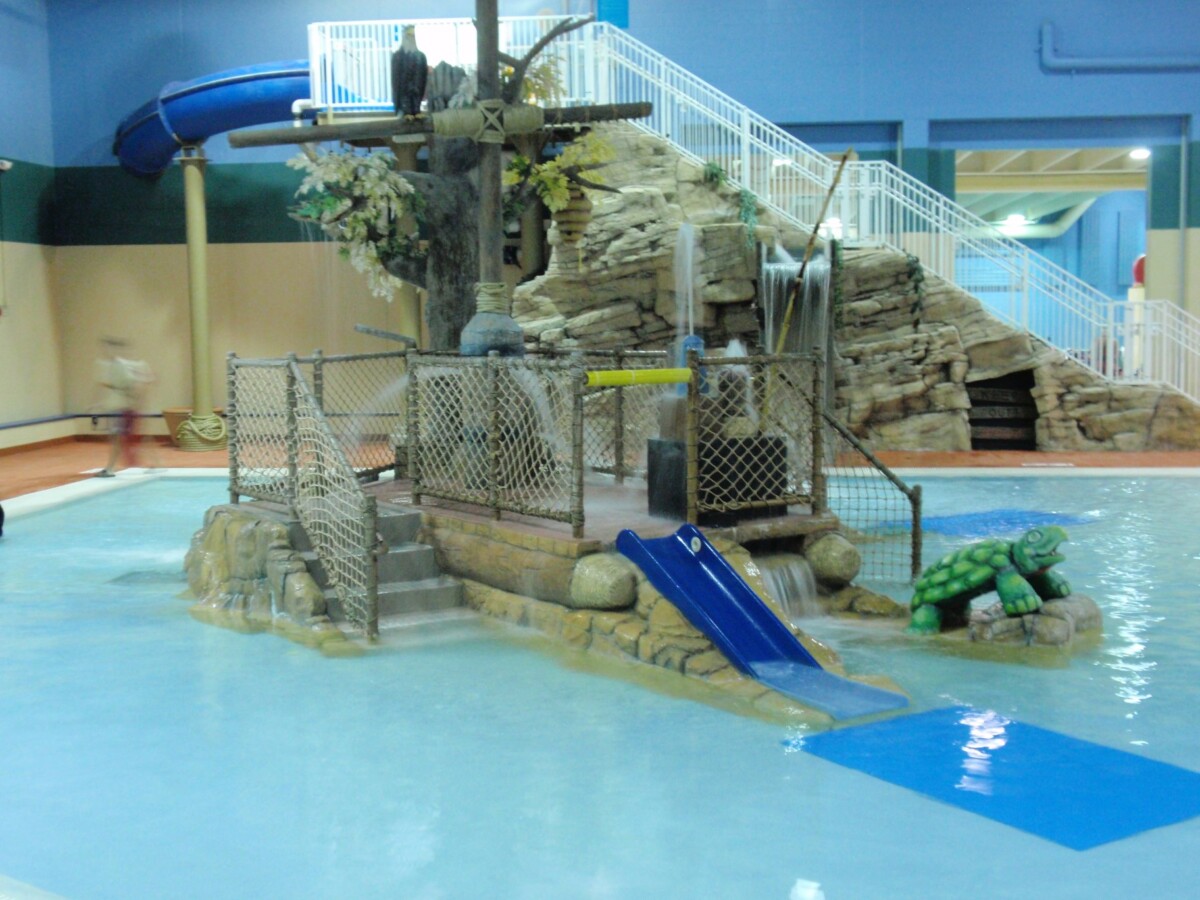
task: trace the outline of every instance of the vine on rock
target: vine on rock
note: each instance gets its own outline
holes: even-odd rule
[[[910,253],[906,253],[907,272],[914,298],[910,311],[912,319],[912,325],[914,332],[919,330],[924,303],[925,293],[924,287],[925,275],[922,265],[918,257]]]

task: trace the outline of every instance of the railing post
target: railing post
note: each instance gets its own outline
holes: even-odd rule
[[[585,45],[586,69],[591,76],[592,88],[597,104],[607,104],[611,102],[612,87],[610,83],[611,76],[607,40],[607,35],[601,27],[594,25],[589,28],[589,38]]]
[[[698,445],[700,385],[700,370],[699,357],[695,349],[689,348],[686,355],[687,366],[691,371],[687,389],[687,402],[685,412],[685,463],[686,467],[685,484],[686,506],[686,520],[689,524],[698,525],[699,505]]]
[[[624,388],[619,386],[615,388],[614,409],[614,433],[613,437],[614,455],[614,476],[617,484],[623,484],[625,473],[625,415]],[[614,366],[618,369],[624,369],[623,351],[618,349]]]
[[[227,354],[227,398],[226,421],[230,504],[240,503],[239,476],[239,456],[237,418],[237,395],[236,354],[232,351]]]
[[[741,172],[738,180],[743,188],[755,192],[755,187],[751,182],[751,138],[750,111],[747,107],[741,110],[740,137]]]
[[[398,480],[408,475],[408,420],[411,403],[408,358],[410,350],[400,352],[399,357],[403,362],[403,370],[399,380],[402,392],[405,415],[404,455],[401,459],[401,447],[394,434],[392,445],[394,478]]]
[[[380,545],[378,534],[378,508],[376,496],[364,494],[364,536],[363,557],[366,563],[365,582],[366,602],[367,606],[364,627],[368,639],[376,639],[379,634],[378,571],[378,560]]]
[[[409,351],[406,355],[408,362],[407,370],[409,381],[407,416],[407,474],[411,483],[410,487],[413,505],[419,507],[421,502],[420,417],[420,389],[418,373],[418,367],[414,366],[410,357],[415,351]]]
[[[814,515],[826,512],[828,508],[827,483],[824,468],[825,459],[824,386],[824,357],[820,352],[812,355],[813,372],[812,405],[812,470],[811,474],[812,494],[812,510]]]
[[[286,439],[288,475],[286,493],[290,505],[296,507],[297,496],[299,442],[298,438],[296,386],[297,358],[296,353],[289,353],[287,357],[289,362],[286,368],[285,385],[287,409],[286,414]]]
[[[919,483],[913,485],[909,496],[912,521],[911,532],[912,537],[911,546],[911,575],[914,582],[918,579],[922,570],[923,539],[922,518],[922,487]]]
[[[572,454],[572,495],[570,501],[570,514],[573,538],[580,539],[584,536],[585,518],[584,455],[584,411],[583,396],[587,378],[585,369],[581,362],[576,362],[571,368],[570,381],[573,387],[572,400],[571,450]]]
[[[499,351],[492,350],[488,352],[485,364],[486,368],[487,398],[487,433],[486,437],[487,457],[487,502],[493,513],[493,519],[499,520],[501,516],[498,485],[500,452],[499,435],[499,391],[497,365]]]
[[[317,403],[317,408],[325,412],[323,393],[323,367],[324,363],[322,350],[319,348],[313,352],[313,371],[312,382],[313,393]]]

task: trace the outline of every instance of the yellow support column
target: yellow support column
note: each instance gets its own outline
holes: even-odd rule
[[[174,436],[181,449],[196,451],[222,449],[226,446],[226,431],[224,421],[214,413],[210,381],[207,270],[207,229],[204,175],[206,160],[200,147],[185,147],[180,158],[183,172],[185,206],[191,339],[193,400],[191,414],[178,428]]]

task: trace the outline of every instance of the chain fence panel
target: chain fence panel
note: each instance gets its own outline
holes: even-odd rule
[[[469,358],[423,355],[410,360],[410,403],[415,405],[410,423],[409,461],[415,501],[422,495],[486,506],[498,514],[501,510],[562,521],[572,521],[574,507],[580,502],[575,496],[575,399],[578,389],[578,363],[538,358]]]
[[[827,416],[827,456],[826,465],[828,506],[840,518],[845,536],[858,546],[863,560],[858,578],[892,586],[910,584],[920,572],[922,543],[920,486],[908,486],[875,457],[846,427],[831,416]]]
[[[227,412],[229,427],[230,492],[232,496],[244,495],[262,500],[288,503],[292,500],[290,440],[294,437],[289,390],[290,371],[286,360],[242,360],[231,358],[227,369],[229,404]]]
[[[701,378],[691,394],[696,398],[697,512],[727,513],[751,508],[785,513],[789,505],[812,504],[815,486],[813,431],[815,367],[811,358],[795,356],[742,357],[708,357],[698,360]]]
[[[396,448],[406,444],[407,388],[407,363],[403,352],[380,353],[330,357],[317,356],[304,362],[311,362],[311,377],[315,395],[330,427],[355,471],[362,477],[374,477],[395,466]]]
[[[676,385],[631,385],[616,387],[591,387],[586,389],[583,400],[584,410],[583,456],[585,468],[594,472],[612,475],[619,481],[627,477],[645,478],[647,474],[647,441],[658,436],[660,427],[659,412],[662,399],[678,392]],[[662,351],[587,351],[576,357],[587,371],[659,369],[667,363],[668,355]]]
[[[375,550],[377,545],[375,500],[364,493],[355,471],[342,449],[342,440],[332,429],[311,388],[297,367],[292,367],[295,374],[293,393],[296,433],[296,486],[294,507],[348,621],[371,637],[378,635],[377,572]]]

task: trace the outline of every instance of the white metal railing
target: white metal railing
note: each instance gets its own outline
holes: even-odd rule
[[[1167,383],[1200,402],[1200,319],[1168,301],[1116,301],[1036,253],[888,162],[849,162],[824,220],[825,233],[854,246],[879,246],[916,255],[926,269],[975,296],[993,312],[1078,360],[1083,365],[1114,380]],[[558,105],[650,101],[653,113],[635,125],[670,141],[678,151],[700,164],[717,163],[733,183],[752,192],[760,203],[802,229],[815,227],[836,163],[621,30],[606,23],[592,23],[556,39],[544,53],[555,62],[564,89]],[[391,109],[388,60],[405,24],[417,25],[417,39],[432,66],[442,60],[471,67],[475,60],[474,26],[469,19],[321,23],[308,26],[314,102],[320,111]],[[562,17],[501,18],[501,49],[518,57]]]
[[[400,46],[405,25],[415,26],[417,43],[431,67],[443,62],[473,70],[477,57],[476,31],[472,19],[457,18],[321,22],[308,25],[308,41],[312,98],[318,113],[390,111],[393,105],[390,86],[390,55]],[[548,16],[502,17],[499,22],[500,50],[519,58],[543,35],[568,17]],[[564,98],[564,105],[584,103],[589,95]]]

